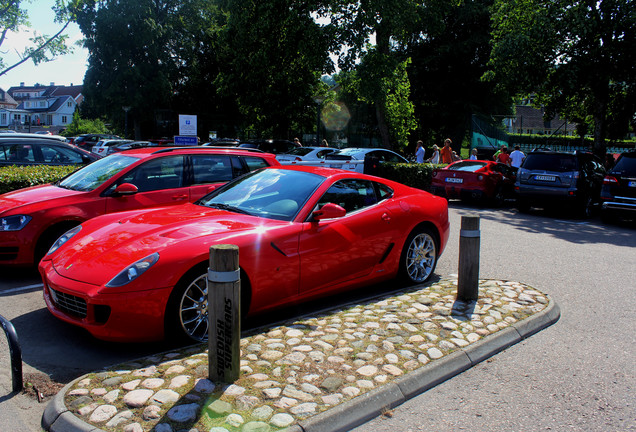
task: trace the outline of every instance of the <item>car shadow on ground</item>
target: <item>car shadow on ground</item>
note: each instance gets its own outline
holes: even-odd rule
[[[156,354],[186,347],[191,344],[166,341],[139,343],[123,343],[102,341],[95,338],[85,330],[59,320],[52,316],[46,308],[41,308],[17,317],[12,320],[20,341],[23,363],[33,369],[47,375],[55,382],[65,384],[82,375],[111,366]],[[246,335],[279,325],[284,322],[319,313],[335,307],[362,303],[376,297],[417,288],[404,285],[392,280],[382,283],[288,307],[245,319],[242,325],[242,335]],[[439,276],[434,274],[427,283],[439,281]]]

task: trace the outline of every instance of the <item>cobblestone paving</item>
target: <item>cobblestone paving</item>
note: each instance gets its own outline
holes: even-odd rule
[[[241,339],[241,378],[231,386],[208,381],[208,353],[205,345],[150,357],[85,376],[66,392],[64,401],[68,409],[85,422],[106,431],[139,432],[143,431],[172,432],[184,431],[193,432],[276,431],[347,401],[511,325],[544,309],[550,300],[543,293],[518,282],[480,280],[480,298],[476,303],[464,304],[455,301],[457,281],[453,278],[445,278],[440,281],[362,304],[350,305],[268,329]]]

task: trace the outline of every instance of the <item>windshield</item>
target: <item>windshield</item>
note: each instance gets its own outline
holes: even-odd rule
[[[91,191],[95,189],[124,169],[140,159],[134,157],[117,154],[96,161],[89,165],[77,171],[60,181],[57,186],[67,189],[79,191]]]
[[[529,170],[541,170],[555,172],[568,172],[577,170],[577,160],[575,155],[569,154],[553,154],[545,153],[547,154],[536,153],[534,154],[530,153],[523,162],[522,168]]]
[[[253,172],[234,181],[204,197],[196,203],[208,207],[221,209],[267,218],[287,221],[291,221],[320,184],[326,179],[316,174],[299,171],[268,168]]]
[[[623,154],[618,160],[617,165],[611,170],[617,172],[625,172],[631,174],[636,173],[636,153],[632,153],[628,154]]]
[[[474,172],[486,166],[486,163],[480,162],[460,162],[452,165],[448,166],[448,170],[465,171],[470,172]]]
[[[312,148],[304,147],[299,147],[293,149],[286,153],[290,155],[300,156],[304,156],[314,150]]]

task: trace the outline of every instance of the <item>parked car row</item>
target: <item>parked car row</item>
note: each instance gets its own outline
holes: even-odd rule
[[[433,193],[449,198],[488,202],[494,205],[500,205],[505,199],[516,199],[516,205],[520,211],[527,211],[532,207],[559,207],[571,210],[577,216],[588,219],[599,206],[603,220],[610,221],[620,216],[632,217],[636,216],[636,152],[628,152],[620,155],[614,167],[607,173],[601,160],[589,152],[558,152],[547,150],[538,150],[529,153],[518,170],[507,165],[492,161],[468,160],[455,162],[441,169],[434,170],[431,187]]]
[[[147,147],[110,155],[76,171],[55,184],[37,186],[19,190],[0,195],[0,265],[31,265],[38,262],[59,236],[69,229],[89,219],[102,214],[158,206],[172,205],[195,201],[229,180],[261,167],[279,165],[273,155],[242,150],[224,150],[198,147],[188,148],[158,148]]]
[[[28,134],[8,133],[0,135],[0,166],[5,166],[14,165],[19,166],[42,165],[77,165],[88,164],[100,158],[99,156],[62,141],[55,136]]]

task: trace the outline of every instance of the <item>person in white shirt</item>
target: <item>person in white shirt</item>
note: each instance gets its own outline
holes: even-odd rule
[[[515,150],[511,153],[510,154],[510,165],[516,168],[519,168],[521,165],[526,156],[520,149],[520,145],[516,145]]]
[[[437,145],[433,145],[433,152],[432,156],[426,161],[432,164],[439,164],[440,156],[440,154],[439,149]]]
[[[478,152],[476,148],[471,151],[471,156],[470,154],[469,160],[477,160],[477,156]]]

